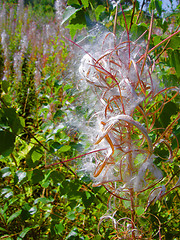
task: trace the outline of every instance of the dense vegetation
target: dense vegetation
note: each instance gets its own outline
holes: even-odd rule
[[[121,1],[121,7],[116,5],[115,1],[73,0],[64,1],[44,0],[9,0],[0,2],[0,143],[0,239],[95,239],[157,239],[178,240],[180,233],[179,216],[180,198],[179,187],[180,183],[179,154],[180,131],[179,90],[180,79],[179,58],[180,45],[179,36],[179,25],[180,19],[179,6],[167,12],[162,6],[161,1],[157,0],[147,1],[145,9],[145,1],[141,4],[137,1]],[[87,138],[86,128],[84,122],[89,121],[96,110],[91,106],[91,90],[78,85],[82,77],[77,74],[81,59],[85,53],[83,48],[90,50],[93,46],[87,47],[86,35],[90,36],[90,43],[95,39],[94,46],[100,48],[95,31],[113,32],[119,39],[124,31],[134,41],[141,36],[142,45],[150,59],[148,64],[142,67],[146,69],[151,62],[155,62],[156,67],[155,74],[151,77],[160,79],[157,83],[162,91],[149,98],[155,99],[155,104],[151,106],[147,95],[147,102],[142,102],[139,112],[135,110],[136,116],[135,120],[142,121],[143,129],[146,123],[146,114],[149,119],[150,125],[147,139],[154,143],[156,157],[153,163],[154,169],[161,169],[162,177],[154,184],[154,190],[150,189],[144,194],[149,195],[148,199],[143,195],[137,200],[134,213],[128,203],[120,198],[116,201],[103,183],[98,185],[92,185],[91,173],[79,171],[81,165],[89,155],[88,151],[93,151]],[[92,77],[99,76],[107,80],[109,88],[114,87],[113,82],[106,71],[104,78],[104,68],[95,61],[91,63],[97,72]],[[107,100],[104,92],[99,99],[107,103],[105,113],[112,112],[111,100]],[[132,219],[132,215],[138,226],[138,235],[128,229],[129,223]],[[116,213],[118,219],[129,219],[122,224],[120,234],[113,218]],[[134,130],[133,142],[138,142],[141,128]],[[140,83],[139,89],[146,95],[150,87]],[[110,144],[113,153],[114,147],[107,131],[99,142],[105,137]],[[116,206],[114,215],[110,215],[111,198]],[[147,173],[147,181],[156,181]],[[86,76],[90,76],[91,71],[85,68]],[[148,148],[146,142],[143,151]],[[144,115],[140,115],[146,107]],[[165,186],[164,193],[161,185]],[[101,60],[109,56],[106,54]],[[99,94],[99,89],[94,90]]]

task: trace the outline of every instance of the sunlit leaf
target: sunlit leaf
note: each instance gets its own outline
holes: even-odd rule
[[[88,8],[89,4],[89,0],[81,0],[84,8]]]
[[[7,223],[7,224],[14,220],[16,218],[20,215],[22,210],[20,210],[14,213],[8,218]]]
[[[42,197],[35,199],[34,204],[36,204],[40,202],[41,203],[46,204],[50,202],[53,202],[55,200],[51,197],[48,198]]]
[[[15,184],[20,183],[26,176],[27,175],[26,172],[24,172],[20,170],[18,170],[15,174]]]
[[[71,146],[67,145],[62,146],[59,150],[59,152],[66,152],[70,150],[71,148]]]
[[[101,5],[98,5],[98,6],[95,11],[97,21],[98,19],[99,21],[99,18],[101,14],[102,13],[106,10],[105,6]]]
[[[1,192],[1,196],[4,196],[4,198],[8,198],[13,195],[13,193],[10,187],[6,187],[2,189]]]
[[[31,229],[30,227],[27,227],[23,229],[17,238],[17,240],[22,240],[25,236]]]
[[[66,238],[67,239],[73,239],[74,237],[74,240],[77,235],[78,237],[78,230],[79,229],[75,228],[74,229],[70,231],[70,232]]]
[[[4,167],[4,168],[0,170],[2,171],[0,171],[2,175],[2,178],[6,177],[11,175],[11,171],[9,167]]]
[[[67,218],[71,220],[75,220],[76,217],[75,212],[74,210],[70,211],[69,211],[66,216]]]
[[[68,6],[65,11],[63,15],[63,21],[61,22],[61,26],[63,24],[68,20],[78,11],[80,10],[75,8],[76,7]]]
[[[138,216],[139,216],[144,213],[145,210],[143,206],[139,206],[138,208],[137,206],[136,212]]]
[[[33,162],[38,161],[39,161],[42,156],[42,150],[39,148],[35,148],[37,147],[33,148],[32,152],[31,153],[31,158]]]

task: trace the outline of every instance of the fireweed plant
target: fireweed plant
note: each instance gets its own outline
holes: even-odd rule
[[[152,49],[149,51],[149,44],[152,28],[153,18],[152,16],[148,38],[148,42],[144,47],[140,37],[135,41],[130,41],[129,32],[127,28],[127,41],[122,33],[120,41],[114,33],[106,33],[101,43],[98,42],[98,47],[93,49],[93,53],[84,50],[85,54],[81,60],[79,70],[82,80],[89,84],[93,90],[95,105],[95,111],[93,116],[88,120],[89,130],[89,138],[93,141],[92,148],[90,153],[84,154],[86,157],[82,168],[90,173],[94,181],[93,187],[104,186],[108,193],[110,193],[107,213],[101,217],[99,224],[99,232],[103,222],[111,221],[116,233],[116,239],[140,239],[149,235],[148,239],[152,239],[155,235],[159,235],[158,239],[161,239],[161,224],[159,219],[155,216],[153,216],[159,225],[159,232],[153,233],[143,227],[142,222],[152,213],[148,213],[148,209],[150,205],[169,193],[173,189],[179,186],[179,181],[172,187],[172,178],[175,176],[168,176],[166,165],[175,159],[178,152],[178,141],[176,149],[172,149],[171,145],[172,141],[177,138],[173,134],[172,130],[180,117],[180,114],[176,115],[169,125],[164,129],[158,129],[155,125],[156,121],[160,116],[165,106],[179,95],[179,89],[175,87],[166,88],[157,78],[153,73],[156,62],[150,59],[149,53],[179,32],[177,31]],[[160,156],[156,155],[156,148],[162,144],[169,152],[167,159],[162,159],[163,164],[158,168],[154,162]],[[122,205],[126,206],[126,217],[121,217],[119,210]],[[79,48],[83,48],[74,42]],[[92,96],[89,96],[92,102]]]

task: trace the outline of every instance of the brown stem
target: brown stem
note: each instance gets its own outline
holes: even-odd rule
[[[144,59],[141,70],[141,75],[142,75],[146,61],[148,53],[150,41],[152,32],[153,20],[153,16],[154,12],[152,10],[152,15],[149,29],[148,42],[147,42],[145,54]]]
[[[115,18],[114,21],[113,34],[116,35],[116,29],[117,21],[118,7],[118,3],[116,6]]]
[[[157,61],[162,54],[167,48],[167,46],[169,43],[171,39],[168,40],[168,41],[161,52],[160,51],[160,55],[159,53],[155,60],[155,63]],[[178,26],[176,30],[175,31],[175,32],[178,31],[178,30],[180,26]]]
[[[131,189],[129,189],[130,193],[131,207],[131,220],[132,234],[132,239],[135,240],[136,239],[135,235],[135,231],[133,231],[135,228],[135,223],[134,225],[135,220],[135,216],[134,203],[134,191],[131,187]]]
[[[133,20],[135,11],[135,7],[136,3],[137,0],[133,1],[133,11],[131,16],[131,20],[129,28],[129,32],[130,31],[133,24]]]
[[[133,164],[132,153],[131,149],[132,151],[131,136],[132,126],[128,123],[127,127],[128,141],[127,140],[128,146],[128,166],[129,174],[130,176],[128,177],[132,177],[133,171]],[[134,204],[134,192],[133,188],[130,188],[129,191],[130,195],[131,207],[131,221],[132,235],[132,239],[135,240],[135,235],[134,228],[135,230],[134,219],[135,221],[134,217],[135,215]]]
[[[136,21],[136,23],[137,25],[140,18],[142,11],[143,8],[145,3],[145,0],[143,0],[143,3],[142,3],[140,11]]]
[[[10,155],[14,162],[16,166],[17,168],[18,166],[17,162],[13,154],[11,153]]]

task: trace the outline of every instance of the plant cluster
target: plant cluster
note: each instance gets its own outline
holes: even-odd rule
[[[96,100],[97,109],[89,121],[95,127],[95,131],[92,131],[94,136],[90,136],[90,139],[94,139],[94,153],[84,167],[91,173],[95,182],[93,186],[103,186],[110,194],[108,202],[108,211],[100,220],[100,224],[104,221],[111,220],[119,239],[136,239],[141,236],[145,235],[144,229],[138,222],[140,217],[145,218],[148,207],[173,189],[179,187],[178,178],[168,181],[171,177],[168,167],[169,163],[177,159],[177,154],[179,150],[177,139],[172,130],[177,123],[180,117],[176,109],[174,113],[175,117],[165,128],[159,129],[156,125],[156,119],[160,118],[161,114],[168,105],[173,106],[175,97],[179,95],[179,89],[175,87],[168,88],[160,87],[157,78],[153,76],[154,64],[148,56],[148,51],[147,46],[144,54],[142,45],[138,44],[139,38],[136,42],[129,41],[129,32],[128,35],[128,40],[117,40],[115,35],[111,33],[106,34],[100,50],[94,50],[93,55],[86,53],[82,59],[79,71],[84,80],[88,82],[96,96]],[[116,217],[117,210],[121,211],[121,205],[127,205],[127,216],[121,218]],[[167,158],[162,157],[159,153],[159,146],[167,151],[166,152]],[[175,147],[172,148],[171,143],[175,141]],[[158,233],[161,240],[160,226]]]
[[[149,9],[144,10],[143,6],[137,1],[122,1],[122,8],[114,1],[75,0],[61,1],[48,0],[38,1],[9,0],[0,2],[0,175],[0,239],[80,239],[84,240],[117,239],[177,239],[179,235],[179,204],[179,165],[178,161],[180,136],[179,127],[179,52],[179,13],[175,11],[165,16],[160,1],[150,0]],[[97,24],[102,26],[86,32],[89,34],[106,28],[105,34],[100,35],[101,41],[94,40],[93,45],[87,44],[88,50],[78,63],[80,53],[74,50],[76,45],[86,41],[89,36],[83,37],[86,30]],[[82,161],[84,171],[76,171]],[[74,39],[72,47],[67,41],[70,37]],[[76,89],[82,77],[82,89]],[[84,129],[83,116],[89,124]],[[155,18],[149,21],[153,9]],[[93,145],[88,153],[86,146]],[[81,76],[75,76],[79,69]],[[92,142],[88,143],[86,134]],[[156,64],[155,72],[157,76],[152,73]],[[78,115],[77,126],[75,120]],[[122,33],[126,28],[126,34]]]

